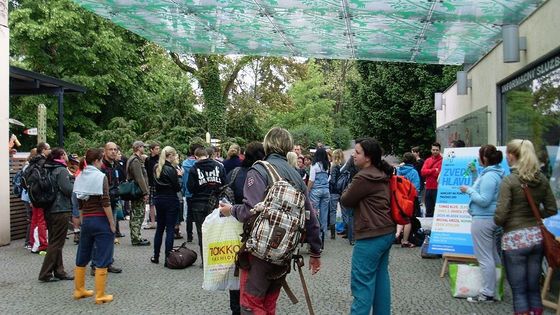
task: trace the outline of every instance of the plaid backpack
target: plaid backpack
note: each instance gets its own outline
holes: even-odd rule
[[[270,263],[283,266],[288,265],[296,248],[300,242],[305,225],[305,195],[294,187],[287,181],[281,178],[276,170],[270,163],[263,161],[258,161],[258,163],[264,166],[268,174],[269,186],[265,199],[256,205],[254,209],[258,213],[253,224],[248,238],[245,244],[247,250],[253,255]]]

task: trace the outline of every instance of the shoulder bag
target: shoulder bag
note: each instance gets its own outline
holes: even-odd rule
[[[560,266],[560,242],[556,240],[554,235],[544,226],[542,218],[538,209],[534,201],[527,185],[523,183],[521,186],[532,210],[533,214],[537,220],[538,225],[541,231],[543,238],[543,244],[545,256],[547,260],[550,267],[554,269]]]
[[[132,179],[128,179],[128,180],[118,185],[118,194],[122,200],[126,200],[127,201],[132,200],[136,200],[140,199],[143,195],[143,193],[141,189],[136,181]],[[128,172],[128,167],[132,162],[133,158],[129,162],[127,166],[127,170]]]

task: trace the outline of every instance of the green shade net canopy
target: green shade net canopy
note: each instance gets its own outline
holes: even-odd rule
[[[517,24],[534,11],[543,0],[298,0],[86,0],[73,0],[83,7],[113,21],[117,24],[154,42],[171,51],[183,54],[234,54],[268,56],[290,56],[332,59],[353,59],[444,64],[474,63],[501,40],[501,26],[505,24]]]

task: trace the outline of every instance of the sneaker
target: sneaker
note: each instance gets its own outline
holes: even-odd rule
[[[472,303],[485,302],[493,302],[495,301],[493,297],[484,295],[485,294],[479,294],[478,296],[474,297],[469,297],[468,296],[467,301]]]

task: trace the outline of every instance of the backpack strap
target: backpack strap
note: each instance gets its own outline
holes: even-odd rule
[[[263,160],[255,162],[255,164],[260,164],[264,167],[268,174],[270,179],[272,180],[272,183],[269,183],[269,187],[270,186],[276,182],[282,180],[282,179],[276,170],[273,165],[266,161],[261,161]]]

